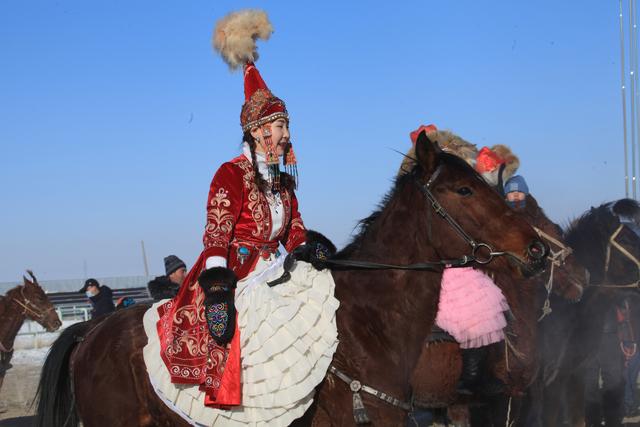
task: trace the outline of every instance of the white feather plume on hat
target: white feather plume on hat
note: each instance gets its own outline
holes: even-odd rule
[[[223,59],[229,66],[231,70],[242,68],[247,62],[255,62],[258,58],[256,39],[268,40],[273,31],[273,28],[265,12],[261,10],[249,9],[231,13],[218,21],[214,30],[213,37],[213,48],[220,53]]]

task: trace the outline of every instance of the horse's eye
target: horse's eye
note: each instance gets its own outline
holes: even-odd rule
[[[462,187],[457,190],[457,193],[463,196],[470,196],[472,193],[471,189],[467,187]]]

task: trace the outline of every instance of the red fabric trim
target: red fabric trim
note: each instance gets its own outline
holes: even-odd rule
[[[203,253],[205,260],[210,257],[215,256],[220,256],[225,258],[225,260],[228,256],[228,249],[223,248],[219,247],[209,247],[204,250]]]
[[[506,161],[499,156],[499,155],[487,147],[483,147],[479,152],[476,159],[476,169],[479,173],[490,172],[494,170]]]
[[[418,137],[421,132],[424,131],[428,134],[428,133],[432,132],[436,132],[437,130],[436,126],[434,124],[431,124],[427,125],[421,125],[419,128],[414,131],[410,133],[410,138],[413,145],[415,146]]]

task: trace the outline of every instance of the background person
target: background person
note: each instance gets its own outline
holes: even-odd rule
[[[165,270],[166,274],[163,276],[159,276],[148,283],[147,287],[150,294],[154,301],[158,301],[164,299],[169,299],[176,296],[182,283],[186,277],[187,271],[186,264],[175,255],[170,255],[164,258]]]
[[[91,311],[91,317],[95,318],[115,311],[115,307],[112,298],[112,290],[107,286],[101,286],[96,279],[91,278],[86,280],[85,285],[79,290],[80,294],[84,292],[91,302],[93,308]]]

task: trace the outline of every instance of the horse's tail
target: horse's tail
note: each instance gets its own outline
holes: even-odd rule
[[[42,369],[36,395],[37,404],[36,427],[78,427],[80,420],[75,407],[75,400],[69,364],[70,355],[82,336],[92,327],[92,322],[80,322],[70,326],[63,331],[53,344],[48,354]]]

